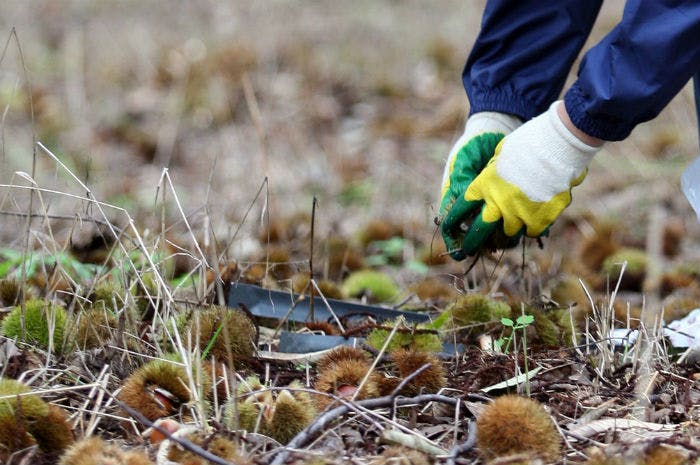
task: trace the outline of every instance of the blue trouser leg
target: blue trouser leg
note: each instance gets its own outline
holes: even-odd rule
[[[699,142],[700,140],[700,70],[693,76],[694,86],[694,90],[696,110],[697,116],[698,132]]]

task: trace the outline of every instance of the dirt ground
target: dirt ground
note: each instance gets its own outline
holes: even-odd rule
[[[319,200],[319,220],[346,225],[376,216],[420,224],[431,234],[443,161],[459,132],[468,107],[460,81],[461,66],[478,31],[482,2],[321,2],[148,2],[10,1],[0,6],[0,26],[7,39],[14,26],[29,74],[23,73],[13,36],[0,69],[3,101],[8,106],[4,127],[0,178],[4,184],[15,182],[14,171],[32,172],[31,126],[28,113],[26,77],[32,80],[37,138],[91,187],[97,199],[123,207],[140,220],[151,215],[162,168],[167,167],[185,212],[201,212],[206,204],[213,226],[222,233],[239,221],[267,175],[272,215],[309,210],[314,194]],[[691,89],[686,88],[656,120],[640,126],[627,141],[609,145],[593,163],[588,180],[575,194],[571,211],[589,210],[613,216],[629,210],[630,201],[645,205],[662,197],[677,198],[678,176],[684,164],[698,152]],[[81,189],[44,154],[38,153],[35,178],[40,185],[60,190]],[[614,25],[623,1],[606,2],[589,43]],[[51,199],[55,210],[68,214],[75,208],[73,200]],[[246,100],[241,78],[245,75],[255,98]],[[203,216],[191,213],[191,220],[196,224]],[[260,109],[251,113],[249,102]]]
[[[367,224],[377,220],[395,226],[384,240],[401,235],[403,249],[391,257],[388,244],[363,243],[362,253],[389,261],[378,266],[416,297],[415,283],[428,277],[450,284],[452,292],[476,291],[513,302],[534,302],[545,314],[552,305],[588,307],[588,297],[578,290],[578,278],[588,282],[596,304],[603,302],[623,325],[641,319],[648,304],[683,317],[700,299],[700,225],[680,191],[679,175],[699,151],[692,87],[688,85],[654,121],[640,125],[626,141],[606,145],[591,165],[586,182],[574,190],[574,201],[539,249],[536,242],[480,260],[474,268],[444,260],[413,268],[428,245],[440,249],[434,224],[444,160],[461,131],[469,107],[459,75],[478,30],[484,1],[258,1],[8,1],[0,3],[0,44],[7,43],[0,61],[0,252],[33,248],[44,253],[70,247],[89,219],[108,220],[126,229],[131,221],[146,241],[157,241],[159,232],[196,255],[188,228],[208,253],[211,239],[230,244],[225,259],[269,261],[271,253],[259,231],[267,218],[281,223],[310,212],[316,197],[316,233],[319,244],[336,236],[350,243]],[[612,350],[605,377],[587,348],[552,348],[537,328],[531,362],[544,371],[532,384],[533,398],[549,405],[549,413],[562,424],[575,423],[584,408],[593,417],[622,418],[635,412],[637,364]],[[698,417],[698,365],[658,364],[648,421],[677,425],[673,438],[697,455],[698,446],[689,440]],[[514,375],[523,358],[482,352],[472,339],[466,355],[442,361],[451,393],[477,412],[486,394],[477,391]],[[468,432],[453,425],[454,411],[436,409],[430,414],[418,409],[396,420],[446,445],[468,440]],[[378,420],[358,417],[336,437],[315,444],[316,452],[344,446],[354,458],[375,450]],[[614,310],[609,298],[616,278],[602,264],[615,250],[633,247],[648,254],[646,273],[623,283]],[[102,353],[60,361],[84,383],[105,381],[115,391],[132,366],[125,363],[102,376]],[[583,461],[586,446],[610,443],[612,435],[600,422],[597,429],[579,430],[566,447],[572,461]],[[603,36],[619,19],[624,1],[606,1],[587,46]],[[292,265],[302,269],[307,265],[308,236],[288,231]],[[16,375],[43,364],[27,352],[3,368]],[[300,376],[298,365],[272,364],[272,373],[285,383]],[[101,435],[116,438],[121,424],[114,418],[104,418]],[[88,400],[73,393],[51,399],[76,408]],[[65,375],[45,375],[37,383],[70,384]],[[477,463],[478,455],[472,448],[457,463]],[[422,302],[425,308],[444,311],[447,301]],[[250,371],[268,375],[270,367],[260,362]],[[396,368],[383,359],[379,369],[395,374]],[[577,294],[558,291],[574,280]],[[28,226],[25,214],[31,206],[36,216]],[[29,199],[31,186],[40,188],[40,195]],[[286,262],[265,269],[279,272]]]

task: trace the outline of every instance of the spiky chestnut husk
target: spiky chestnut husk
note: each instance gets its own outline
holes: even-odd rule
[[[381,373],[373,379],[376,382],[380,396],[383,396],[392,394],[398,386],[402,380],[400,377],[391,375],[387,373]]]
[[[625,465],[626,461],[619,455],[609,457],[600,449],[596,448],[588,452],[588,458],[584,464],[585,465]]]
[[[357,247],[351,244],[346,237],[332,236],[321,245],[321,250],[325,252],[326,258],[327,275],[328,279],[335,281],[340,281],[349,273],[365,268],[365,262],[364,253]]]
[[[316,284],[324,297],[330,299],[342,299],[345,297],[342,291],[335,282],[325,279],[317,279]],[[310,293],[310,277],[308,273],[304,272],[302,273],[296,273],[292,278],[292,289],[294,293],[309,295]],[[318,291],[314,288],[314,295],[318,295]]]
[[[620,281],[620,289],[636,291],[640,291],[645,277],[647,262],[647,256],[644,250],[632,248],[622,248],[606,258],[601,267],[601,274],[603,278],[608,277],[616,281],[622,269],[620,264],[627,262],[624,273]]]
[[[450,323],[454,328],[495,321],[500,321],[501,318],[510,317],[511,309],[507,303],[489,298],[480,294],[467,294],[459,297],[448,306],[445,311],[449,316]]]
[[[339,335],[340,333],[339,329],[331,323],[322,321],[314,321],[305,323],[306,328],[313,332],[321,332],[325,335]]]
[[[448,255],[443,241],[434,241],[427,245],[421,247],[420,246],[416,255],[418,260],[428,266],[435,266],[448,264],[451,260],[449,254]]]
[[[525,313],[534,317],[533,326],[536,338],[534,342],[550,347],[560,347],[563,345],[567,346],[572,343],[571,324],[569,318],[569,313],[568,309],[551,309],[545,310],[538,307],[530,306],[525,309]],[[512,318],[515,319],[521,315],[519,309],[516,315],[515,313]]]
[[[683,465],[688,463],[688,456],[676,448],[661,444],[652,444],[645,452],[640,465]]]
[[[21,317],[22,311],[21,306],[17,306],[2,320],[2,334],[9,338],[16,338],[27,343],[34,344],[43,349],[48,351],[49,341],[53,341],[53,348],[58,354],[64,350],[64,333],[67,317],[65,309],[61,306],[53,304],[43,299],[33,299],[25,302],[24,317],[24,335],[21,326]],[[49,330],[50,321],[53,326],[53,334]]]
[[[668,323],[675,320],[681,319],[689,314],[690,312],[698,307],[700,303],[700,298],[691,294],[684,294],[678,293],[666,297],[662,303],[664,321]]]
[[[357,237],[360,244],[364,247],[368,246],[371,242],[388,240],[394,237],[401,237],[402,235],[401,227],[386,221],[380,220],[374,220],[369,222],[358,232]]]
[[[672,258],[678,255],[681,250],[682,239],[687,234],[682,220],[678,219],[668,221],[665,226],[663,235],[662,250],[663,254],[667,257]]]
[[[209,357],[213,357],[219,361],[227,361],[231,356],[236,362],[245,361],[253,356],[256,348],[257,330],[253,322],[247,314],[241,310],[219,306],[211,306],[213,307],[200,309],[191,319],[187,330],[190,334],[193,341],[199,341],[199,347],[203,354]]]
[[[35,444],[35,439],[28,433],[26,419],[33,419],[42,418],[48,415],[48,405],[36,395],[28,395],[20,397],[0,399],[0,462],[5,463],[12,454]],[[29,387],[13,379],[0,378],[0,396],[22,394],[32,392]]]
[[[296,390],[304,387],[297,381],[291,382],[288,389],[275,392],[265,389],[256,377],[251,377],[239,386],[239,398],[230,400],[224,407],[224,416],[228,426],[234,428],[238,427],[251,432],[255,431],[273,438],[281,443],[285,444],[312,422],[316,414],[316,410],[309,393]]]
[[[289,465],[334,465],[344,463],[341,459],[333,456],[333,454],[329,454],[328,451],[324,451],[324,456],[315,455],[317,454],[312,455],[308,453],[304,454],[304,456],[296,458],[293,458]]]
[[[372,301],[379,302],[389,302],[395,299],[399,294],[399,288],[392,278],[386,274],[379,271],[368,269],[352,272],[344,281],[341,287],[345,295],[353,297],[358,297],[362,295],[367,295]]]
[[[414,328],[401,324],[392,337],[386,349],[390,352],[399,348],[403,348],[429,352],[439,352],[442,348],[442,343],[438,334],[434,331],[423,331],[430,329],[423,325],[418,325]],[[392,331],[381,328],[375,328],[366,336],[366,342],[370,347],[381,350]],[[396,323],[390,322],[385,326],[392,326]]]
[[[292,269],[291,262],[292,260],[288,248],[282,245],[269,245],[266,251],[259,256],[257,261],[266,265],[267,272],[277,281],[289,279],[293,274],[294,270]]]
[[[153,360],[140,367],[127,378],[118,396],[119,400],[128,406],[138,411],[151,421],[177,413],[180,406],[194,399],[190,392],[185,368],[168,360]],[[207,394],[210,390],[211,382],[203,372],[202,377],[202,392]]]
[[[319,359],[316,365],[317,371],[320,372],[330,369],[341,361],[356,361],[368,365],[370,362],[370,354],[360,348],[349,346],[337,346],[326,353]]]
[[[0,304],[7,307],[11,306],[15,306],[18,302],[22,291],[20,284],[17,280],[10,278],[0,279]]]
[[[421,302],[446,302],[454,298],[456,294],[455,288],[451,285],[439,279],[433,277],[429,277],[422,280],[409,286],[409,290],[415,294]]]
[[[541,404],[531,399],[513,395],[507,395],[497,399],[491,404],[486,407],[477,420],[477,447],[485,459],[490,460],[500,456],[524,453],[531,453],[546,461],[554,461],[560,459],[561,454],[560,437],[552,420]]]
[[[31,394],[31,388],[13,379],[1,378],[0,383],[0,397],[11,396],[0,400],[0,459],[4,460],[13,453],[35,444],[44,452],[50,454],[57,454],[73,442],[73,435],[64,410],[56,406],[47,404],[37,394]]]
[[[14,417],[8,418],[4,418],[0,416],[0,433],[3,435],[0,438],[0,463],[7,463],[10,456],[35,445],[36,443],[34,439],[29,433],[24,422],[17,422]]]
[[[111,444],[96,436],[92,436],[84,439],[77,442],[67,449],[60,459],[57,465],[153,465],[145,452],[137,450],[124,451],[115,445]]]
[[[309,394],[305,392],[283,390],[278,393],[275,403],[275,409],[273,417],[268,426],[265,434],[276,439],[282,444],[286,444],[295,436],[310,424],[316,416],[316,410]],[[301,383],[294,382],[288,386],[291,388],[302,388]]]
[[[662,274],[659,281],[659,291],[661,296],[667,296],[679,290],[693,290],[697,291],[697,280],[694,276],[686,274],[679,270],[671,270]]]
[[[304,239],[308,237],[310,230],[311,220],[310,215],[306,212],[299,212],[293,214],[286,218],[278,218],[270,221],[269,227],[262,227],[258,235],[258,239],[263,246],[270,242],[291,242]]]
[[[429,465],[434,462],[425,454],[415,449],[401,446],[389,446],[381,454],[374,459],[370,461],[370,465]]]
[[[237,465],[242,465],[249,462],[239,451],[240,449],[236,443],[231,439],[219,433],[205,434],[200,431],[193,431],[186,434],[182,435],[183,438],[198,446],[214,455]],[[208,460],[190,451],[183,449],[169,440],[168,443],[164,443],[161,447],[167,448],[166,456],[168,460],[179,464],[196,465],[210,465]],[[181,436],[179,433],[175,436]]]
[[[136,311],[140,320],[150,321],[153,317],[157,309],[162,305],[162,299],[158,281],[152,273],[147,273],[142,275],[140,280],[136,280],[131,286],[130,291],[136,304]]]
[[[258,285],[262,287],[268,278],[267,268],[264,264],[254,263],[242,269],[241,274],[241,281],[246,283]]]
[[[576,261],[582,265],[590,271],[596,272],[600,270],[603,263],[607,258],[618,250],[621,247],[615,237],[615,232],[620,229],[618,225],[614,223],[595,220],[593,225],[594,229],[594,233],[584,237],[579,241],[576,253]]]
[[[68,421],[68,416],[65,410],[54,405],[49,404],[49,408],[47,416],[30,426],[29,431],[36,441],[42,450],[53,453],[57,453],[61,452],[74,442],[74,437],[72,429]]]
[[[688,454],[680,449],[653,441],[645,443],[636,443],[632,445],[615,443],[609,445],[603,450],[599,448],[595,448],[587,452],[588,459],[583,465],[625,465],[629,464],[640,465],[682,465],[689,464]]]
[[[222,403],[231,395],[230,388],[232,387],[228,385],[227,379],[230,379],[230,372],[227,364],[216,361],[213,367],[211,359],[202,362],[202,369],[203,369],[207,379],[207,383],[211,382],[210,390],[204,393],[207,397],[209,399],[213,401],[214,397],[214,389],[216,392],[217,405]]]
[[[118,325],[117,318],[108,309],[92,308],[82,312],[76,316],[78,320],[75,330],[74,340],[78,348],[83,349],[92,349],[104,346],[111,338]]]
[[[314,387],[317,390],[323,393],[333,394],[339,397],[352,397],[355,393],[357,389],[371,367],[370,362],[349,359],[351,360],[341,360],[334,364],[329,366],[329,368],[319,372]],[[377,380],[379,376],[376,372],[372,372],[356,397],[356,400],[360,400],[379,396],[380,392]],[[313,396],[318,410],[322,410],[335,401],[333,399],[323,395]]]
[[[551,299],[557,303],[560,307],[575,307],[575,310],[581,310],[589,307],[590,305],[588,297],[580,281],[578,276],[571,274],[561,274],[551,284]],[[584,281],[583,283],[589,290],[593,288]]]
[[[124,305],[125,296],[124,295],[124,287],[111,280],[104,280],[97,284],[89,298],[92,304],[91,307],[98,309],[105,309],[114,313],[120,310]]]
[[[390,352],[390,357],[393,363],[396,367],[401,378],[405,378],[413,373],[425,364],[430,364],[428,368],[415,377],[409,382],[404,390],[403,394],[410,395],[415,395],[421,393],[435,393],[446,386],[447,382],[445,369],[441,362],[432,354],[424,352],[402,349],[398,349]]]

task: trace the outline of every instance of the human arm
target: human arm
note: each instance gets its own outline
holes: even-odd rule
[[[462,75],[463,84],[469,98],[471,114],[486,111],[496,111],[515,115],[526,121],[544,112],[560,94],[573,63],[588,37],[601,5],[602,0],[489,0],[483,12],[481,29],[471,50]]]
[[[506,235],[517,237],[524,233],[533,237],[545,230],[571,201],[571,189],[583,180],[586,166],[603,140],[619,140],[625,138],[636,125],[655,116],[700,68],[700,3],[692,1],[629,0],[620,24],[586,55],[581,66],[578,79],[565,95],[565,105],[557,106],[557,114],[565,128],[591,149],[577,149],[575,143],[554,158],[565,163],[555,163],[556,167],[550,166],[552,140],[561,139],[551,128],[532,132],[532,127],[542,128],[543,116],[529,122],[503,140],[493,160],[474,181],[463,197],[443,223],[443,231],[459,225],[458,216],[469,218],[479,214],[464,235],[462,255],[473,255],[480,250],[490,234],[501,225]],[[539,134],[539,139],[532,143],[532,133]],[[527,186],[539,186],[533,190]]]
[[[700,72],[700,3],[696,0],[675,1],[671,0],[627,0],[621,22],[597,44],[585,54],[578,72],[578,78],[566,93],[564,99],[567,111],[574,125],[586,134],[609,141],[621,140],[627,137],[635,126],[656,117],[669,102],[696,73]]]

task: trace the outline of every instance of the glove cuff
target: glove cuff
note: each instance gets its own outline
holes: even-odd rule
[[[464,133],[470,138],[475,135],[486,132],[502,133],[505,135],[509,134],[523,124],[522,120],[516,116],[509,114],[497,112],[490,112],[486,111],[473,114],[466,121]]]
[[[603,146],[592,146],[587,144],[582,141],[567,128],[562,121],[557,111],[558,105],[563,104],[563,101],[556,101],[549,107],[545,117],[550,126],[558,137],[559,141],[550,140],[551,145],[546,153],[551,163],[558,165],[562,167],[567,166],[575,173],[579,173],[586,168],[594,156]]]
[[[547,112],[550,123],[563,140],[583,155],[589,155],[588,162],[603,146],[592,146],[587,144],[580,139],[567,128],[558,113],[558,107],[563,104],[563,100],[553,102]]]
[[[557,113],[557,107],[560,102],[554,102],[548,111],[534,118],[510,135],[503,139],[496,167],[498,175],[504,180],[516,186],[531,200],[537,202],[549,202],[553,196],[570,189],[572,185],[583,174],[595,154],[601,148],[587,145],[567,129]]]

